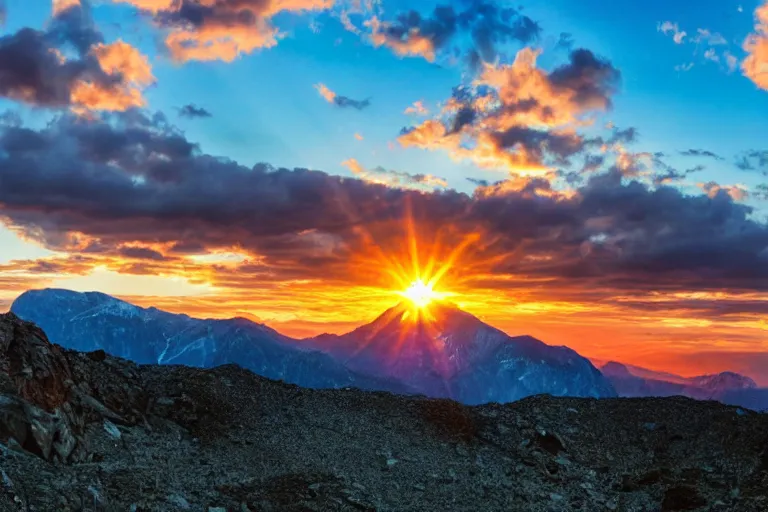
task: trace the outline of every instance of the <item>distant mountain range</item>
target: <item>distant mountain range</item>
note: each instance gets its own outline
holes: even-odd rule
[[[756,410],[768,410],[768,388],[759,388],[751,378],[732,372],[724,372],[717,374],[692,377],[684,377],[668,373],[658,372],[635,366],[610,361],[600,366],[600,370],[611,383],[620,397],[655,397],[684,396],[702,400],[717,400],[732,405],[737,405]]]
[[[266,326],[241,318],[227,320],[197,319],[149,308],[142,308],[101,293],[46,289],[26,292],[15,300],[10,310],[21,318],[39,324],[52,342],[81,351],[103,350],[113,355],[144,364],[179,364],[198,367],[212,367],[233,362],[259,375],[311,388],[353,387],[452,399],[469,404],[513,401],[534,394],[586,397],[616,397],[612,384],[588,360],[569,348],[550,346],[531,337],[511,337],[450,304],[432,304],[428,310],[430,319],[401,304],[388,310],[373,322],[342,336],[326,335],[302,341],[289,338]]]

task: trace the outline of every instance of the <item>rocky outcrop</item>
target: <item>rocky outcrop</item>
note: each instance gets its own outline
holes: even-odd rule
[[[79,353],[50,345],[41,331],[11,315],[0,315],[1,432],[0,511],[268,511],[407,511],[411,510],[558,511],[765,511],[768,500],[768,416],[714,402],[698,402],[687,398],[595,399],[531,397],[512,404],[469,407],[451,401],[349,390],[312,390],[262,378],[233,364],[206,370],[181,366],[138,365],[97,352]]]
[[[123,375],[131,365],[118,360],[109,371],[91,370],[83,359],[105,359],[103,352],[99,355],[68,354],[61,347],[50,344],[42,330],[10,313],[0,316],[0,438],[8,448],[26,451],[49,461],[70,462],[85,461],[88,456],[87,442],[84,437],[87,422],[103,417],[127,424],[134,424],[141,415],[133,408],[142,401],[142,392],[128,385]]]

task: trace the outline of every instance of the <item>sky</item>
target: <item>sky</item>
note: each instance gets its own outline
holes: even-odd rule
[[[0,311],[24,290],[46,287],[105,292],[139,304],[202,317],[248,317],[296,337],[346,331],[371,320],[402,298],[396,293],[421,277],[469,312],[512,335],[531,334],[552,345],[568,345],[584,355],[689,375],[727,370],[740,371],[768,386],[768,2],[705,0],[699,2],[564,0],[507,3],[499,0],[129,0],[0,0]]]

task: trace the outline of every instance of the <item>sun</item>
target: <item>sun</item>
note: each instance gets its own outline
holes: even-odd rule
[[[444,299],[448,294],[435,291],[432,284],[426,283],[421,279],[417,279],[404,291],[400,292],[400,295],[410,300],[413,305],[420,309],[428,307],[432,302]]]

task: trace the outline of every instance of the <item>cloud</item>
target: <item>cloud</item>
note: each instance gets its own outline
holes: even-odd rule
[[[700,172],[706,169],[701,165],[694,166],[695,167],[681,171],[670,167],[667,167],[653,177],[653,182],[655,186],[670,185],[683,181],[691,174]]]
[[[212,117],[212,114],[207,110],[205,108],[199,107],[193,104],[189,104],[184,106],[179,109],[179,117],[185,117],[190,119],[197,118],[205,118]]]
[[[742,185],[721,185],[715,182],[698,183],[697,185],[710,197],[713,198],[719,194],[724,193],[731,197],[735,201],[741,201],[747,198],[749,195],[747,188]]]
[[[356,140],[360,141],[364,140],[364,136],[359,133],[355,133],[354,136]]]
[[[423,101],[419,100],[414,102],[411,106],[407,107],[404,112],[407,115],[412,115],[425,116],[429,114],[429,110],[425,107]]]
[[[73,7],[81,7],[81,3],[80,0],[53,0],[52,5],[52,13],[54,17],[60,14],[64,11]]]
[[[146,58],[130,45],[119,40],[109,44],[101,43],[101,35],[94,29],[85,6],[71,5],[61,10],[45,32],[24,28],[15,33],[0,37],[0,95],[12,99],[37,106],[52,107],[68,107],[80,113],[95,110],[124,110],[145,105],[142,93],[143,89],[154,81],[149,63]],[[69,43],[78,51],[78,57],[70,59],[64,57],[59,48]]]
[[[353,108],[358,110],[362,110],[370,106],[370,99],[361,100],[357,100],[344,96],[338,95],[322,83],[317,83],[315,87],[322,98],[323,97],[327,102],[342,108]]]
[[[768,90],[768,1],[762,5],[755,12],[756,25],[755,23],[755,32],[748,37],[743,44],[743,49],[749,54],[742,63],[742,70],[743,74],[754,82],[759,88]]]
[[[675,71],[682,72],[687,72],[691,70],[694,66],[694,65],[693,61],[689,63],[677,65],[674,67]]]
[[[740,169],[746,171],[759,171],[768,176],[768,150],[750,150],[739,155],[736,161],[736,166]]]
[[[390,285],[373,259],[378,248],[396,252],[403,246],[402,215],[410,207],[425,238],[439,236],[441,246],[452,247],[468,237],[480,241],[456,268],[454,277],[478,289],[535,288],[535,283],[549,282],[548,291],[564,300],[605,301],[617,295],[719,290],[768,291],[768,226],[754,219],[750,207],[733,200],[734,189],[707,184],[707,194],[691,195],[667,186],[652,187],[625,176],[617,167],[593,173],[585,183],[569,193],[557,192],[545,179],[509,180],[478,188],[472,196],[449,190],[430,192],[408,190],[301,169],[276,169],[262,163],[251,168],[205,154],[159,115],[149,118],[138,112],[95,115],[92,122],[65,114],[39,130],[11,125],[0,127],[0,217],[4,224],[47,248],[101,261],[122,272],[188,276],[229,290],[318,277],[340,285]],[[245,258],[229,264],[194,262],[176,250],[181,244],[191,250],[210,252],[237,250]],[[390,171],[372,170],[381,178],[428,180]]]
[[[249,0],[227,1],[167,0],[114,0],[121,3],[131,4],[153,20],[158,26],[166,31],[165,44],[174,60],[181,62],[193,60],[204,61],[219,60],[231,62],[241,55],[251,53],[255,50],[275,46],[282,34],[272,23],[273,17],[283,12],[294,13],[327,9],[333,6],[333,0]]]
[[[724,158],[708,150],[700,149],[689,149],[680,152],[680,154],[684,156],[695,157],[705,157],[714,159],[720,161],[724,160]]]
[[[360,164],[356,159],[351,158],[341,163],[346,167],[357,177],[365,181],[398,188],[429,190],[437,188],[446,188],[448,185],[445,179],[427,174],[410,174],[405,172],[385,169],[381,167],[377,167],[372,169],[367,169]]]
[[[672,33],[673,35],[673,39],[676,44],[682,44],[687,34],[685,31],[680,31],[678,23],[674,23],[670,21],[666,21],[664,22],[659,22],[657,25],[657,31],[667,34]]]
[[[563,49],[569,52],[573,50],[575,44],[572,33],[562,32],[559,36],[558,40],[555,47],[559,49]]]
[[[575,131],[586,123],[585,116],[591,113],[611,109],[611,98],[618,86],[620,74],[610,63],[583,49],[572,51],[568,62],[548,73],[535,66],[539,51],[526,48],[519,52],[511,65],[487,65],[476,80],[474,90],[458,88],[439,118],[427,120],[415,127],[403,131],[398,140],[405,147],[446,150],[456,160],[469,159],[481,167],[506,169],[515,174],[548,174],[554,165],[566,165],[571,157],[581,152],[589,144],[600,146],[604,141],[587,141]]]
[[[393,20],[382,20],[377,16],[373,16],[363,24],[370,30],[370,39],[375,47],[384,46],[389,48],[398,56],[417,56],[434,63],[439,53],[462,48],[465,57],[471,65],[476,66],[483,62],[491,63],[495,61],[500,52],[500,48],[509,43],[515,42],[525,44],[531,43],[539,37],[541,29],[538,23],[511,7],[499,7],[496,2],[485,0],[468,0],[462,10],[457,10],[453,5],[439,5],[427,16],[415,10],[398,13]]]
[[[698,44],[702,43],[711,46],[727,45],[728,43],[726,39],[719,33],[713,33],[707,29],[697,28],[697,34],[692,40],[693,42]]]

